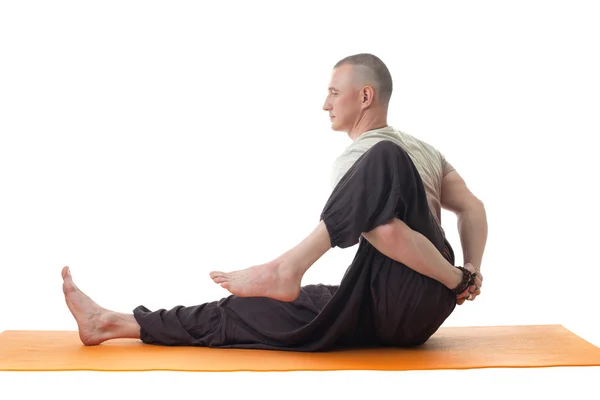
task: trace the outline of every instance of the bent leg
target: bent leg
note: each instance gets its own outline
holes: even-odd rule
[[[293,301],[298,295],[302,278],[306,271],[324,254],[333,247],[349,247],[357,243],[362,234],[388,222],[396,216],[429,239],[441,252],[443,235],[435,223],[429,209],[424,188],[421,179],[408,154],[400,147],[390,141],[383,141],[375,145],[357,160],[333,191],[321,215],[321,220],[312,233],[296,246],[276,259],[265,264],[227,273],[213,270],[210,275],[212,279],[235,295],[242,297],[268,297],[284,301]]]
[[[392,142],[383,140],[375,145],[361,156],[349,170],[335,188],[323,210],[321,217],[327,227],[331,239],[332,247],[350,247],[358,243],[363,233],[368,232],[397,218],[404,222],[412,229],[421,233],[433,243],[439,251],[443,250],[443,234],[431,214],[422,180],[410,157],[404,149]]]
[[[450,290],[440,283],[417,272],[377,251],[368,241],[363,240],[351,265],[346,272],[339,287],[328,303],[310,322],[298,329],[280,333],[272,338],[294,350],[319,351],[342,345],[381,344],[405,345],[419,343],[430,336],[454,309],[455,300]],[[446,242],[442,231],[430,212],[422,180],[410,157],[402,148],[389,141],[383,141],[374,146],[356,161],[333,191],[323,209],[319,223],[324,225],[330,247],[349,247],[359,242],[364,232],[368,232],[396,218],[400,219],[412,229],[421,233],[442,253]],[[294,318],[292,312],[288,318]]]

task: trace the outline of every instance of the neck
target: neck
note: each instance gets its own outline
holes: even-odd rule
[[[383,128],[388,126],[387,119],[386,115],[382,113],[376,113],[370,112],[367,109],[358,119],[354,125],[351,130],[348,131],[348,135],[354,142],[364,133],[376,129]]]

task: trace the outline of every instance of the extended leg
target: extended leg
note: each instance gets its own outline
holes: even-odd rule
[[[277,338],[282,334],[296,331],[309,324],[330,300],[338,287],[327,285],[308,285],[303,288],[299,297],[294,303],[282,302],[266,298],[241,298],[232,296],[219,300],[192,306],[177,306],[170,309],[162,309],[151,311],[142,306],[137,307],[132,314],[125,314],[103,308],[90,298],[75,285],[68,267],[64,267],[62,271],[64,296],[69,309],[76,321],[82,343],[88,346],[94,346],[113,339],[128,338],[139,339],[146,343],[173,346],[193,346],[224,347],[237,345],[247,348],[289,348],[290,342],[283,342]]]

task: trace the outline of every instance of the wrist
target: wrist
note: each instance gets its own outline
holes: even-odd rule
[[[452,266],[447,278],[445,282],[444,283],[446,287],[447,287],[451,290],[455,289],[462,281],[463,279],[463,272],[459,269],[453,266]]]
[[[463,267],[458,266],[454,268],[461,274],[461,279],[459,283],[454,287],[450,288],[453,293],[457,295],[462,293],[466,290],[471,286],[475,284],[476,274]]]
[[[473,267],[476,271],[480,271],[481,266],[481,262],[473,261],[467,260],[469,259],[464,259],[464,261],[463,265],[467,266],[465,265],[469,264],[473,266]]]

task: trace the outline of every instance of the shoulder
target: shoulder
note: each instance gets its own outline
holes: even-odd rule
[[[447,162],[444,155],[438,148],[427,141],[401,131],[399,131],[400,137],[405,141],[419,147],[426,157],[432,161],[441,164],[443,168]]]
[[[435,146],[424,140],[412,135],[403,132],[399,132],[402,138],[403,136],[404,140],[412,142],[420,146],[423,150],[431,155],[438,156],[442,155],[441,154],[441,153]]]

